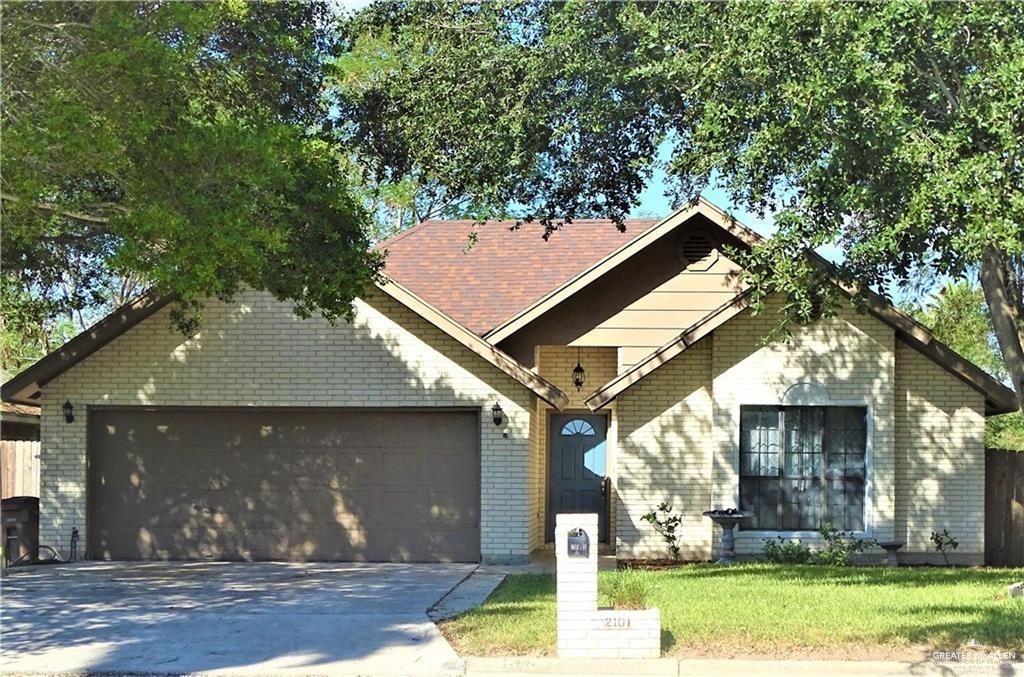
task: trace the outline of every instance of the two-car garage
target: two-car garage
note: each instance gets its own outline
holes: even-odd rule
[[[103,559],[163,559],[419,561],[480,561],[480,413],[474,409],[343,409],[126,407],[90,409],[88,424],[88,556]]]

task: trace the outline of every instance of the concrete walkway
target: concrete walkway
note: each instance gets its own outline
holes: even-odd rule
[[[87,563],[69,566],[35,567],[19,570],[3,579],[0,637],[3,673],[32,672],[62,673],[101,672],[272,674],[463,674],[464,666],[425,612],[475,569],[475,565],[215,563]]]
[[[454,588],[433,607],[428,610],[428,617],[435,622],[453,618],[482,604],[506,577],[504,573],[488,573],[477,569]]]

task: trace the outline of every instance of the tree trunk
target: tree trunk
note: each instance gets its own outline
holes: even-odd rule
[[[1018,398],[1019,408],[1024,409],[1024,340],[1020,318],[1019,310],[1011,300],[1008,291],[1008,282],[1007,261],[1004,253],[992,246],[987,246],[982,255],[980,279],[990,314],[994,330],[1010,379]]]

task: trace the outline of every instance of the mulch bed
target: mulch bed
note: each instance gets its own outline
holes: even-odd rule
[[[671,569],[689,565],[698,562],[694,560],[651,559],[650,559],[620,559],[617,563],[617,569],[662,570]]]

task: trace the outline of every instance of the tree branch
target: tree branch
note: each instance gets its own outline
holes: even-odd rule
[[[58,205],[52,203],[38,202],[30,205],[33,209],[57,214],[75,220],[96,224],[108,224],[110,221],[108,217],[67,210]],[[21,202],[22,199],[9,193],[0,193],[0,200],[14,203]],[[119,206],[105,203],[104,208],[110,209],[114,209],[123,213],[129,213],[129,209]]]
[[[959,110],[959,103],[943,78],[934,59],[931,55],[925,55],[928,63],[930,79],[938,86],[948,105],[948,112],[952,115],[956,114]]]
[[[990,244],[982,253],[980,279],[991,317],[994,331],[1013,386],[1018,398],[1019,407],[1024,411],[1024,338],[1021,334],[1021,320],[1018,309],[1011,299],[1007,270],[1008,262],[1005,254]]]

